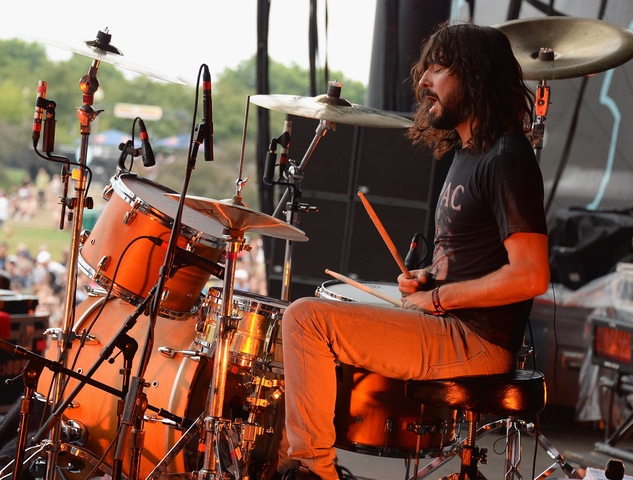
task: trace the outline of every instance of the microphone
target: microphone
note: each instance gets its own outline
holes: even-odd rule
[[[53,101],[46,101],[47,105],[45,118],[43,124],[44,122],[43,133],[43,144],[42,148],[43,152],[50,155],[54,151],[55,131],[56,120],[55,119],[55,113],[56,103]]]
[[[292,121],[284,121],[284,127],[283,132],[279,140],[279,142],[282,147],[280,158],[280,177],[286,171],[287,167],[287,161],[292,131]]]
[[[32,138],[33,142],[33,147],[36,148],[38,144],[42,127],[42,122],[44,102],[46,95],[47,85],[47,81],[39,81],[38,84],[37,95],[35,107],[34,117]]]
[[[175,257],[185,265],[182,266],[194,266],[206,271],[220,279],[224,279],[224,272],[225,268],[218,264],[212,261],[200,256],[181,247],[176,246]],[[146,237],[157,246],[166,250],[168,246],[164,240],[153,236]]]
[[[148,139],[148,135],[143,121],[139,116],[139,124],[141,143],[141,152],[143,164],[146,167],[151,167],[155,165],[155,159],[154,154]]]
[[[273,138],[270,143],[266,157],[263,179],[263,182],[267,185],[273,185],[272,181],[273,181],[275,166],[276,168],[276,157],[277,139]]]
[[[420,234],[416,233],[413,238],[411,242],[410,248],[405,258],[404,263],[408,270],[416,270],[419,262],[419,256],[417,251],[418,241]]]
[[[205,63],[203,66],[203,98],[204,120],[205,127],[204,138],[204,155],[205,161],[213,161],[213,130],[212,111],[211,78],[208,67]]]

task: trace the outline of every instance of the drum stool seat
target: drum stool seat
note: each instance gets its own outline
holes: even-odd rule
[[[502,375],[466,377],[440,380],[420,381],[409,381],[406,385],[406,396],[412,400],[427,405],[476,413],[509,416],[533,415],[542,411],[545,405],[546,395],[544,377],[540,372],[528,370],[517,370],[510,374]]]
[[[478,475],[478,462],[486,463],[486,449],[480,449],[476,446],[477,426],[482,414],[489,414],[510,417],[514,425],[516,417],[523,415],[536,415],[544,409],[546,401],[546,391],[544,377],[540,372],[528,370],[517,370],[509,374],[486,376],[463,377],[450,379],[406,382],[406,396],[416,402],[441,408],[463,410],[468,424],[468,438],[463,442],[460,480],[470,479],[475,480]],[[513,464],[506,467],[506,479],[508,471],[515,472],[519,464]]]

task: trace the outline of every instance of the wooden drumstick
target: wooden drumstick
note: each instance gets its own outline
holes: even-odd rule
[[[358,282],[350,278],[338,273],[332,271],[326,268],[325,272],[338,280],[342,281],[363,291],[379,298],[398,307],[402,307],[403,305],[401,301],[385,294],[368,286]]]
[[[406,278],[412,279],[413,277],[408,269],[405,265],[400,255],[385,229],[371,206],[365,197],[363,193],[359,191],[358,194],[366,210],[379,232],[397,263]]]

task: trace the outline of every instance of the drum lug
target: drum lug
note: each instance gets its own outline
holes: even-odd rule
[[[407,424],[407,430],[413,432],[417,435],[438,434],[443,434],[448,433],[448,424],[446,421],[442,421],[440,425],[423,425],[418,422],[411,423]]]
[[[174,358],[175,354],[180,354],[188,358],[193,361],[200,361],[200,352],[193,350],[179,350],[175,349],[166,346],[162,346],[157,349],[162,355],[168,358]]]
[[[142,200],[139,198],[135,198],[133,206],[132,204],[132,209],[125,214],[123,220],[124,225],[128,226],[132,224],[135,219],[138,215],[138,211],[140,207]]]
[[[95,277],[100,276],[101,272],[106,270],[107,269],[110,262],[110,258],[112,258],[108,255],[104,255],[101,259],[97,265],[97,268],[95,273]]]
[[[163,292],[161,296],[161,304],[167,301],[167,300],[169,296],[169,290],[168,288],[164,288]]]
[[[91,231],[86,229],[81,232],[79,240],[81,245],[83,246],[90,235]]]
[[[387,418],[385,421],[385,425],[384,430],[386,433],[392,433],[393,431],[393,421],[391,418]]]
[[[112,196],[113,192],[114,192],[114,188],[112,183],[111,183],[105,187],[103,193],[103,198],[107,201],[109,201]]]

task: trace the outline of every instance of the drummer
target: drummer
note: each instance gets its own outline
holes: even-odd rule
[[[504,34],[498,29],[467,24],[443,24],[424,43],[420,59],[411,72],[419,105],[409,136],[416,142],[432,147],[438,159],[455,147],[454,159],[440,195],[436,211],[435,249],[431,267],[413,272],[415,279],[397,278],[405,309],[371,306],[361,303],[333,302],[317,298],[306,298],[296,301],[284,312],[283,331],[286,419],[289,459],[281,454],[279,470],[286,472],[283,478],[337,480],[334,462],[335,429],[333,423],[336,394],[335,360],[361,367],[383,376],[404,380],[417,380],[500,374],[513,371],[533,298],[545,292],[549,281],[547,231],[543,203],[543,180],[527,135],[532,120],[532,94],[524,83],[520,67]]]

